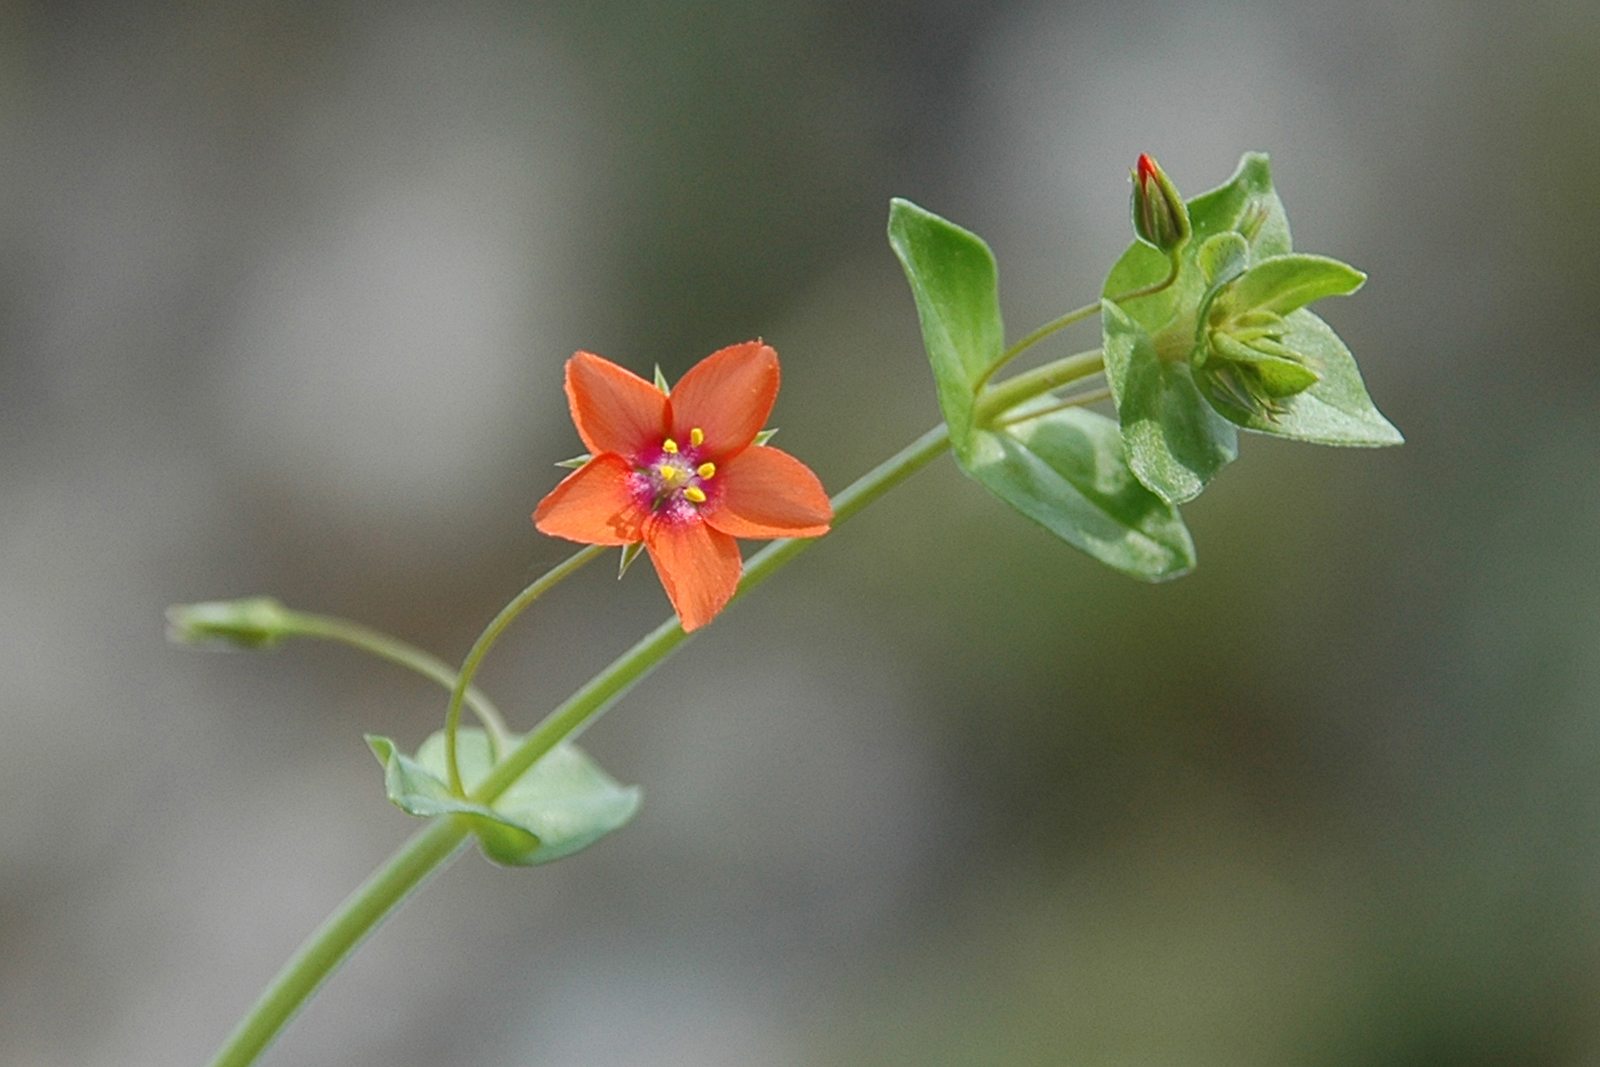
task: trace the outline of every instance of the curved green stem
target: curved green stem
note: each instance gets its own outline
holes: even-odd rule
[[[1029,348],[1064,328],[1089,317],[1100,310],[1100,302],[1096,302],[1073,310],[1037,328],[1009,347],[985,372],[974,386],[975,390],[982,390],[995,373]]]
[[[1104,368],[1102,351],[1097,348],[1052,362],[1015,376],[982,391],[973,410],[973,423],[977,426],[986,426],[1019,404],[1054,389],[1100,372]]]
[[[589,544],[539,577],[508,603],[484,630],[470,650],[454,683],[446,713],[445,744],[450,789],[457,797],[466,797],[466,792],[458,764],[457,739],[461,708],[472,678],[485,655],[515,618],[553,586],[605,551],[608,546]]]
[[[974,385],[974,390],[982,391],[994,374],[1023,352],[1057,332],[1100,311],[1100,301],[1073,310],[1037,328],[1006,349],[998,359],[988,368]],[[1169,273],[1162,282],[1120,294],[1112,299],[1115,304],[1155,294],[1171,286],[1176,280],[1180,271],[1181,259],[1173,255],[1170,259]]]
[[[1175,253],[1169,256],[1170,267],[1168,275],[1163,281],[1135,290],[1121,294],[1111,299],[1115,303],[1122,303],[1126,301],[1156,294],[1166,289],[1176,281],[1181,269],[1181,256]]]
[[[1110,398],[1111,394],[1109,387],[1103,387],[1078,393],[1051,405],[1022,413],[1009,418],[999,420],[993,424],[993,428],[1000,429],[1057,412],[1068,408],[1083,406]]]
[[[410,669],[453,692],[458,680],[458,674],[441,660],[424,651],[391,636],[341,618],[295,611],[286,613],[284,636],[298,636],[337,641]],[[488,731],[496,754],[504,750],[511,736],[503,716],[487,696],[475,687],[468,686],[465,693],[465,702]]]
[[[254,1062],[299,1009],[364,938],[432,872],[446,864],[470,833],[462,820],[442,817],[414,835],[312,934],[263,993],[212,1060],[211,1067],[244,1067]],[[492,770],[470,799],[491,802],[553,746],[583,729],[685,641],[686,635],[675,618],[665,621],[559,706]],[[948,430],[941,423],[833,498],[835,528],[949,448]],[[748,560],[736,597],[743,596],[812,544],[812,540],[776,540]],[[479,658],[470,654],[455,687],[463,693]],[[569,573],[599,550],[586,549],[559,566]],[[505,626],[492,624],[485,632],[489,645]],[[532,585],[515,602],[536,599]],[[510,604],[495,621],[515,617]]]

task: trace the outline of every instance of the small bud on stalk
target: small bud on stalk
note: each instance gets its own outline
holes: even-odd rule
[[[230,645],[242,648],[256,649],[272,647],[289,634],[291,613],[278,601],[270,597],[254,597],[233,601],[173,605],[167,609],[167,637],[176,643],[202,645]]]
[[[1133,187],[1132,210],[1134,229],[1140,238],[1169,256],[1175,255],[1187,242],[1191,234],[1191,225],[1186,205],[1173,184],[1153,159],[1146,154],[1141,154],[1132,173]]]

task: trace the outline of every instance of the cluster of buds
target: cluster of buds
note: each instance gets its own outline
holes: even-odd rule
[[[1254,310],[1214,322],[1205,329],[1205,341],[1196,347],[1190,361],[1202,390],[1214,401],[1236,408],[1246,414],[1273,420],[1284,413],[1283,401],[1312,387],[1321,377],[1307,365],[1306,358],[1283,344],[1290,327],[1283,317],[1270,311]]]
[[[1133,223],[1137,236],[1172,259],[1174,282],[1182,261],[1193,262],[1203,281],[1187,356],[1197,384],[1214,407],[1229,417],[1274,422],[1285,414],[1287,400],[1312,388],[1322,379],[1317,361],[1300,350],[1292,312],[1319,297],[1353,292],[1364,280],[1362,273],[1332,259],[1286,252],[1257,259],[1252,250],[1267,213],[1262,203],[1249,204],[1227,232],[1213,234],[1192,248],[1192,224],[1186,203],[1152,157],[1141,154],[1133,171]]]
[[[1307,390],[1321,378],[1304,357],[1284,342],[1291,329],[1284,315],[1286,302],[1281,270],[1265,261],[1251,273],[1246,235],[1231,232],[1210,237],[1200,248],[1196,257],[1207,286],[1190,361],[1198,384],[1213,403],[1233,408],[1246,415],[1272,420],[1284,414],[1284,400]]]

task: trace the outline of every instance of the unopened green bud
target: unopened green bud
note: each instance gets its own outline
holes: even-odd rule
[[[1197,353],[1193,365],[1197,380],[1215,406],[1230,407],[1248,416],[1274,420],[1286,412],[1284,401],[1314,386],[1321,378],[1300,356],[1280,343],[1272,326],[1262,323],[1241,332],[1242,336],[1220,329],[1209,331],[1206,345]]]
[[[292,632],[292,614],[276,599],[269,597],[253,597],[233,601],[209,602],[172,606],[167,609],[167,638],[177,643],[199,645],[229,645],[251,649],[271,648]]]
[[[1132,173],[1133,186],[1132,207],[1133,224],[1137,236],[1170,257],[1183,247],[1191,235],[1191,225],[1186,205],[1173,184],[1153,159],[1145,154],[1141,154]]]

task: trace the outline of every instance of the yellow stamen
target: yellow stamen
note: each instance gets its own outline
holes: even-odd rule
[[[700,488],[691,486],[685,489],[683,492],[684,497],[696,504],[700,504],[706,502],[706,495]]]
[[[682,473],[678,468],[664,464],[657,468],[661,480],[669,486],[680,477]]]
[[[662,447],[663,451],[670,454],[677,454],[680,448],[674,440],[669,438],[664,441]]]
[[[690,442],[692,447],[698,447],[704,442],[704,432],[699,428],[692,428],[690,434]]]
[[[696,470],[701,479],[710,479],[715,475],[716,471],[715,463],[707,462],[700,465]]]

